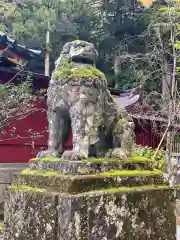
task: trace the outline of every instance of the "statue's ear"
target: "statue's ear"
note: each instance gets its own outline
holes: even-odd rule
[[[73,42],[67,42],[63,47],[63,49],[61,53],[62,54],[68,54],[70,50],[72,43]]]
[[[98,56],[99,55],[97,50],[95,48],[95,53],[97,58]]]

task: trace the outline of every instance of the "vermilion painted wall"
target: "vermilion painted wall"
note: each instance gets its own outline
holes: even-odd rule
[[[158,121],[156,124],[156,129],[154,129],[155,127],[151,121],[145,121],[141,120],[141,121],[134,119],[135,125],[135,126],[136,144],[144,146],[148,146],[154,148],[156,148],[157,147],[159,143],[161,138],[159,134],[157,133],[161,131],[157,128],[160,128],[160,124]]]
[[[17,120],[13,121],[9,127],[4,129],[3,133],[0,133],[0,156],[1,154],[0,163],[9,162],[7,163],[16,162],[27,162],[31,158],[35,157],[38,152],[42,149],[45,149],[47,146],[48,137],[47,128],[48,125],[46,115],[45,107],[45,103],[36,103],[34,107],[40,109],[22,120]],[[66,148],[71,148],[72,144],[72,136],[66,144]],[[12,129],[16,128],[15,132],[11,137]],[[19,138],[16,136],[20,136]]]

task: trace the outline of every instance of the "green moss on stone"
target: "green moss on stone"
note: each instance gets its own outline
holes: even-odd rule
[[[128,163],[132,164],[133,163],[147,163],[145,162],[153,163],[152,158],[152,157],[143,156],[136,154],[138,153],[133,153],[127,160],[123,160],[111,158],[90,158],[81,160],[81,162],[86,163],[96,163],[111,162]],[[29,161],[32,162],[39,162],[41,159],[44,162],[62,162],[64,161],[60,158],[49,156],[47,156],[42,159],[38,158],[34,158]],[[164,158],[163,159],[164,161]]]
[[[38,170],[24,169],[26,170],[24,170],[19,174],[24,175],[35,175],[50,176],[55,176],[59,175],[58,172],[52,171]]]
[[[9,189],[13,191],[27,191],[30,192],[28,191],[36,193],[41,193],[46,192],[46,189],[28,186],[26,185],[12,185],[14,186],[10,186]]]
[[[125,125],[127,122],[127,120],[123,118],[120,118],[117,123],[114,130],[112,131],[115,132],[120,132],[118,133],[123,132],[123,129]]]
[[[100,163],[111,162],[109,163],[113,162],[112,163],[116,162],[120,162],[120,160],[119,159],[105,158],[87,158],[89,159],[85,159],[81,160],[81,162],[86,163]]]
[[[112,171],[99,173],[95,174],[81,175],[81,177],[86,176],[86,177],[97,176],[111,177],[116,176],[136,176],[153,175],[162,175],[163,173],[162,171],[158,170],[143,170],[139,169],[141,170],[124,170]],[[61,174],[57,172],[53,171],[36,170],[26,169],[21,172],[20,175],[33,175],[50,176],[64,176],[69,177],[73,175],[64,174]]]
[[[173,187],[168,185],[146,185],[140,186],[124,187],[113,188],[101,189],[87,192],[89,193],[87,194],[96,193],[100,193],[98,194],[105,193],[114,193],[129,192],[138,191],[155,190],[163,190],[170,189],[179,190],[180,188],[180,184],[178,184]]]
[[[96,68],[92,66],[82,66],[77,68],[73,67],[58,69],[53,73],[53,78],[57,79],[61,77],[61,78],[72,79],[74,77],[83,77],[81,78],[87,77],[91,77],[93,79],[98,79],[103,78],[104,80],[104,74]]]
[[[124,164],[143,163],[148,163],[146,162],[152,163],[152,159],[150,159],[146,157],[143,156],[143,157],[136,155],[131,155],[127,160],[123,160],[111,158],[90,158],[81,160],[81,162],[86,163],[107,163],[105,162],[112,163],[117,163],[117,161],[120,165],[122,163]],[[60,158],[57,158],[49,156],[48,156],[44,158],[43,157],[42,162],[50,163],[57,162],[63,162],[65,161]],[[39,158],[34,158],[29,161],[30,162],[40,162],[41,159]]]
[[[145,186],[141,186],[125,187],[113,188],[105,189],[101,189],[87,192],[89,193],[87,194],[91,194],[95,193],[99,194],[106,193],[116,193],[120,192],[118,193],[129,192],[138,191],[155,190],[159,190],[163,189],[161,190],[168,189],[172,189],[174,188],[167,185],[143,185]]]
[[[131,156],[127,159],[129,160],[124,160],[109,158],[90,158],[82,160],[81,161],[85,163],[101,163],[110,162],[114,163],[112,162],[117,162],[121,164],[121,163],[125,164],[124,163],[130,164],[137,163],[143,163],[150,162],[151,164],[152,160],[147,158],[148,157],[142,157],[135,155],[133,156]]]
[[[61,77],[62,78],[69,78],[69,77],[72,73],[71,74],[71,69],[57,69],[53,74],[53,78],[55,78],[56,79]]]
[[[148,162],[152,163],[152,159],[149,158],[145,156],[131,155],[133,156],[131,156],[126,160],[124,160],[124,162],[128,162],[128,161],[132,163],[140,163],[144,162],[144,163]]]
[[[49,156],[42,158],[43,159],[37,158],[30,159],[30,161],[28,161],[33,163],[34,162],[41,162],[39,161],[46,162],[57,162],[64,161],[60,158],[59,158],[51,156]]]
[[[107,176],[144,176],[148,175],[146,176],[153,175],[163,175],[163,172],[159,170],[152,170],[154,171],[146,170],[118,170],[120,171],[116,171],[104,172],[97,175],[105,176],[109,177]]]

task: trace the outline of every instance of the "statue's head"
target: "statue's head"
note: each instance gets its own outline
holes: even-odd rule
[[[88,42],[79,40],[74,40],[76,41],[69,42],[65,44],[61,53],[61,55],[69,55],[69,57],[73,60],[71,61],[80,62],[84,62],[94,64],[98,55],[98,54],[93,44],[92,44]]]

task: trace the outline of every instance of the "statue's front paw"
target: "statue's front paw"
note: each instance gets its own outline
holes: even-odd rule
[[[39,158],[43,158],[48,156],[57,157],[61,157],[61,153],[60,155],[59,151],[53,150],[49,150],[51,149],[43,151],[42,151],[38,153],[36,157]]]
[[[117,158],[123,160],[123,159],[127,159],[127,155],[123,149],[121,148],[114,148],[116,149],[112,149],[107,152],[106,155],[107,158]]]
[[[84,159],[88,158],[83,154],[79,153],[72,150],[69,150],[65,151],[62,155],[62,159],[66,160],[75,161]]]

